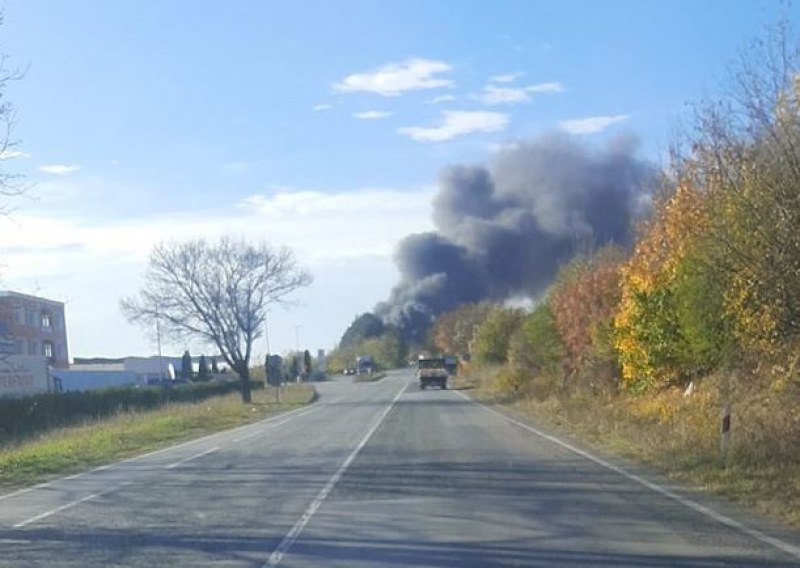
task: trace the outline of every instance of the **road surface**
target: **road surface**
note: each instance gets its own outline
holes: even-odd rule
[[[419,390],[409,370],[394,372],[376,383],[355,383],[348,377],[319,385],[320,400],[314,405],[258,423],[15,493],[0,496],[0,566],[391,566],[591,566],[704,567],[799,566],[798,536],[741,516],[723,504],[665,488],[662,482],[594,456],[474,403],[459,391]]]

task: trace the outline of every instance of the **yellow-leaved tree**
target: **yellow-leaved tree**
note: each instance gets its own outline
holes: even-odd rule
[[[714,265],[713,240],[710,221],[711,201],[707,193],[697,187],[688,176],[683,176],[672,192],[657,199],[650,218],[640,226],[637,242],[631,259],[620,268],[620,304],[614,319],[615,345],[618,350],[624,385],[631,390],[640,392],[649,389],[679,384],[714,366],[724,352],[728,334],[722,311],[721,292],[724,276]]]

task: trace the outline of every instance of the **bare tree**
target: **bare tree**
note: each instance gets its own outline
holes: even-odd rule
[[[249,367],[253,342],[264,333],[268,304],[286,303],[288,294],[313,282],[310,273],[299,267],[291,251],[285,248],[274,249],[265,244],[254,245],[225,237],[210,245],[205,239],[159,244],[151,252],[145,277],[145,285],[138,296],[121,300],[121,309],[131,322],[150,327],[159,321],[166,324],[166,333],[177,339],[195,338],[215,346],[225,360],[241,379],[242,402],[251,402]]]
[[[26,71],[19,69],[9,69],[8,64],[8,57],[0,52],[0,164],[7,160],[23,156],[23,152],[16,150],[17,142],[13,137],[13,131],[16,121],[16,112],[13,104],[5,99],[5,91],[9,83],[24,77]],[[15,197],[24,193],[24,189],[17,174],[9,173],[4,167],[0,167],[0,197]],[[3,202],[0,206],[0,214],[7,214],[11,208]],[[0,27],[3,22],[2,12],[0,12]]]

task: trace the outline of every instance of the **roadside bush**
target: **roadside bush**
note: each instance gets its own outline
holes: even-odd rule
[[[123,412],[152,410],[169,404],[198,402],[209,398],[239,391],[240,384],[237,380],[228,382],[192,384],[170,387],[112,388],[81,392],[49,393],[36,395],[19,399],[0,399],[0,445],[14,442],[56,428],[105,418]],[[252,381],[251,389],[263,388],[264,382]]]
[[[479,326],[474,336],[472,353],[476,361],[480,364],[501,364],[507,362],[508,358],[510,342],[512,337],[523,322],[524,314],[523,310],[502,307],[498,306],[493,309],[485,320]]]
[[[492,388],[500,396],[510,398],[529,395],[541,400],[555,393],[558,385],[563,382],[563,363],[565,355],[565,349],[556,328],[549,302],[541,302],[532,313],[524,315],[509,339],[507,351],[508,363],[493,375]]]
[[[616,363],[617,354],[613,344],[613,319],[620,303],[620,281],[619,268],[626,258],[625,251],[613,245],[609,245],[587,256],[577,257],[561,269],[549,296],[549,301],[554,322],[566,350],[567,363],[571,372],[576,372],[586,365],[590,359],[598,359],[611,363]]]

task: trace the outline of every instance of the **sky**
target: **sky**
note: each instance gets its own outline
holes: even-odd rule
[[[125,321],[118,301],[139,291],[150,248],[161,241],[228,235],[290,247],[315,277],[313,285],[295,293],[292,306],[270,308],[269,350],[332,348],[351,321],[386,297],[399,276],[392,260],[397,241],[407,234],[432,229],[431,206],[440,170],[452,164],[486,164],[500,147],[561,130],[592,146],[624,132],[639,138],[641,155],[660,164],[691,103],[717,94],[736,55],[783,14],[797,23],[797,8],[778,1],[473,1],[199,1],[5,0],[0,39],[6,70],[24,69],[24,77],[8,84],[2,96],[16,108],[15,146],[0,157],[0,172],[20,175],[26,195],[4,200],[11,213],[0,219],[0,288],[41,295],[66,302],[70,355],[114,357],[155,353],[152,334]],[[166,346],[165,352],[212,352],[207,346],[183,342]],[[263,354],[268,346],[262,338],[255,351]]]

